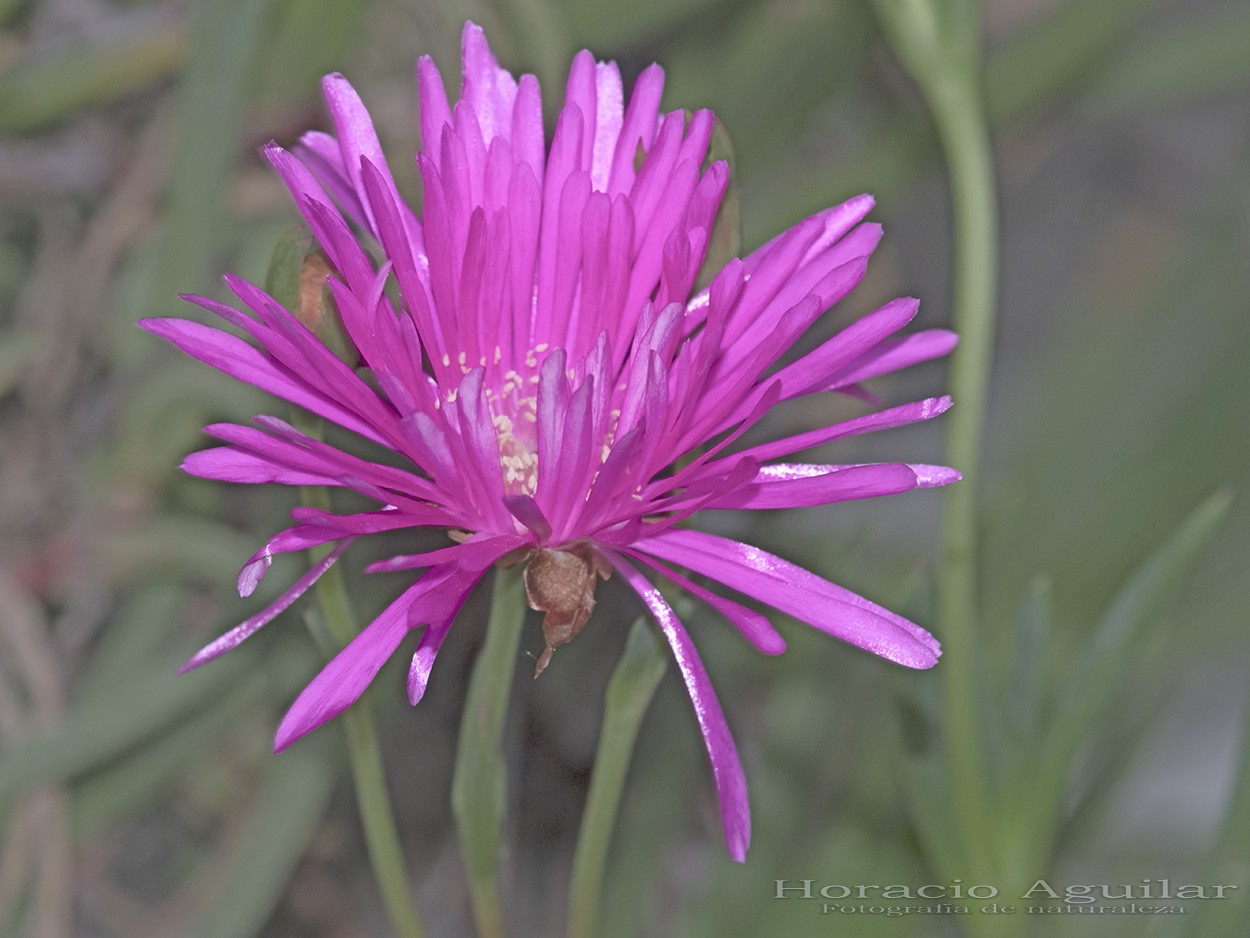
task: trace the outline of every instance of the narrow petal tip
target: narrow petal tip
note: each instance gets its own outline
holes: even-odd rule
[[[918,487],[922,488],[943,486],[962,480],[962,473],[952,467],[917,464],[909,464],[909,468],[915,473]]]
[[[427,689],[434,655],[425,647],[418,647],[411,661],[406,687],[409,703],[415,707],[422,699]]]
[[[363,689],[363,685],[353,687],[349,692],[335,696],[324,688],[315,686],[316,679],[298,697],[284,716],[275,733],[274,742],[274,754],[280,753],[293,743],[343,712]]]
[[[240,596],[246,598],[252,594],[263,579],[272,563],[272,558],[268,553],[264,553],[251,559],[240,569],[237,579],[237,589]]]
[[[275,733],[273,751],[275,755],[280,754],[294,742],[306,734],[311,727],[300,727],[291,723],[289,717],[284,719]]]
[[[726,843],[731,859],[739,863],[745,863],[750,841],[749,819],[747,819],[746,830],[735,830],[731,833],[727,827],[726,831]]]
[[[842,204],[841,209],[853,211],[851,212],[866,214],[874,208],[876,203],[873,195],[866,193],[861,194],[851,198]]]

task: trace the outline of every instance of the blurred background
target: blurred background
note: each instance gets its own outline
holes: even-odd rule
[[[454,90],[462,21],[481,22],[503,65],[540,76],[550,119],[572,54],[584,46],[619,63],[628,81],[653,60],[667,68],[666,108],[713,106],[731,132],[748,250],[817,209],[869,190],[887,231],[863,285],[816,328],[824,334],[900,294],[922,298],[920,326],[949,324],[951,234],[945,177],[928,113],[861,0],[0,0],[0,935],[372,938],[389,933],[364,854],[338,728],[330,725],[276,759],[269,754],[277,718],[318,664],[297,607],[242,649],[186,677],[173,671],[198,646],[264,605],[233,593],[236,569],[287,517],[295,493],[191,480],[175,469],[210,420],[243,420],[282,406],[167,348],[132,325],[141,316],[186,314],[177,292],[221,293],[224,270],[262,281],[273,242],[297,217],[256,147],[325,125],[318,76],[341,69],[369,104],[400,183],[416,196],[414,58],[431,53]],[[1241,898],[1193,908],[1181,923],[1154,916],[1034,916],[1037,935],[1233,935],[1250,917],[1250,827],[1240,766],[1249,681],[1250,368],[1250,8],[1241,0],[985,0],[987,90],[1001,195],[1003,280],[984,493],[984,646],[977,695],[993,713],[1030,694],[1039,714],[986,737],[993,756],[1027,769],[1120,588],[1204,498],[1223,486],[1234,495],[1230,517],[1131,636],[1064,769],[1065,795],[1045,860],[1021,875],[1054,883],[1239,882]],[[923,885],[963,876],[925,833],[941,810],[909,782],[933,746],[934,673],[906,673],[777,616],[790,651],[765,660],[723,623],[695,609],[690,624],[726,707],[751,783],[755,838],[744,867],[726,858],[707,762],[681,682],[668,674],[644,723],[607,872],[605,936],[961,935],[960,917],[823,916],[812,902],[773,899],[775,880]],[[603,688],[637,608],[615,581],[601,588],[597,618],[539,682],[518,681],[508,724],[510,913],[515,935],[560,935],[572,851],[599,728]],[[419,708],[404,703],[402,661],[384,670],[366,700],[379,711],[388,774],[414,889],[432,937],[472,933],[449,807],[451,763],[468,668],[483,631],[485,589],[462,613]],[[940,494],[919,492],[877,502],[747,520],[726,513],[704,524],[759,543],[929,625]],[[829,450],[829,460],[941,462],[941,420]],[[873,385],[889,404],[942,393],[940,362]],[[404,581],[384,575],[352,580],[362,610],[380,610]],[[824,402],[778,413],[775,433],[863,405]],[[270,599],[304,562],[291,557],[266,580]]]

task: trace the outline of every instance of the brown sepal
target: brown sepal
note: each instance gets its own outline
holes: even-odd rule
[[[542,627],[546,646],[536,664],[535,679],[546,669],[555,647],[568,643],[579,633],[589,619],[595,605],[596,577],[607,580],[612,570],[590,546],[581,543],[570,550],[536,550],[525,570],[524,577],[527,599],[530,608],[545,613]]]

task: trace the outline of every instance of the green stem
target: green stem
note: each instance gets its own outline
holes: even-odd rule
[[[574,857],[568,916],[568,938],[592,938],[599,934],[600,903],[604,869],[626,776],[641,723],[667,665],[667,656],[653,629],[645,620],[639,619],[633,625],[623,654],[607,687],[602,727],[591,782]]]
[[[357,803],[373,873],[394,932],[401,938],[421,938],[424,934],[413,899],[385,779],[374,716],[366,701],[360,701],[343,715],[340,721],[345,732]],[[319,635],[314,628],[314,639],[332,652],[342,648],[358,634],[359,627],[340,567],[332,566],[313,586],[316,604],[327,635]],[[302,504],[331,510],[327,489],[319,487],[301,487]],[[323,558],[328,548],[310,550],[315,562]]]
[[[502,751],[502,738],[513,677],[516,671],[521,633],[526,610],[522,573],[520,566],[508,569],[497,569],[485,641],[476,659],[468,689],[460,733],[452,789],[452,803],[470,887],[474,916],[480,938],[501,938],[505,934],[499,869],[503,852],[502,838],[506,805],[506,771]]]
[[[997,270],[996,196],[991,150],[978,75],[969,69],[964,80],[940,84],[931,90],[930,99],[950,174],[955,233],[954,328],[961,340],[951,359],[950,392],[957,405],[951,410],[947,425],[946,461],[963,472],[963,481],[946,489],[943,521],[942,564],[938,587],[938,612],[945,652],[940,678],[948,735],[951,773],[962,818],[975,852],[986,847],[986,766],[976,702],[975,658],[978,653],[978,533],[977,498],[981,484],[982,450],[995,323]]]
[[[950,178],[954,233],[953,327],[961,339],[950,363],[950,393],[956,403],[947,419],[946,460],[963,473],[963,481],[946,489],[942,533],[942,560],[938,586],[938,616],[945,651],[939,669],[949,775],[968,859],[978,869],[992,860],[986,761],[976,697],[976,657],[978,653],[978,534],[977,499],[981,483],[982,446],[996,313],[997,255],[997,217],[995,179],[982,82],[979,5],[973,0],[876,0],[877,12],[896,49],[918,83],[934,117]]]

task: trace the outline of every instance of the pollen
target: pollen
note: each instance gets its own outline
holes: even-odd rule
[[[505,490],[510,494],[534,495],[537,489],[538,471],[537,438],[537,413],[536,374],[524,374],[510,367],[499,378],[499,384],[484,391],[498,442],[501,471]],[[536,351],[531,349],[526,356],[527,371],[538,366]],[[500,357],[500,350],[495,348],[496,363]]]
[[[530,445],[524,437],[534,435],[530,433],[518,436],[513,417],[505,413],[495,413],[492,418],[498,440],[501,468],[505,489],[511,494],[522,494],[533,495],[537,488],[538,459],[535,447]],[[532,421],[536,420],[534,409],[537,399],[529,398],[520,402],[523,406],[522,415]]]

